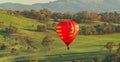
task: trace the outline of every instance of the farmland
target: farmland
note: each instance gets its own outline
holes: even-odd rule
[[[27,62],[31,61],[31,62],[35,60],[37,61],[44,62],[62,62],[66,61],[79,60],[81,59],[89,62],[92,59],[96,57],[100,57],[102,59],[104,58],[106,54],[110,54],[109,53],[108,49],[103,46],[106,45],[107,42],[113,42],[115,43],[115,47],[114,47],[112,52],[113,54],[118,47],[119,42],[120,44],[120,33],[114,33],[102,35],[78,35],[75,39],[70,45],[70,50],[67,50],[66,46],[58,36],[54,30],[48,30],[45,32],[41,32],[35,31],[38,29],[36,28],[38,24],[40,25],[44,24],[39,22],[38,21],[33,19],[27,18],[21,16],[17,17],[13,15],[9,15],[5,13],[1,13],[0,16],[0,23],[1,21],[0,28],[0,43],[4,43],[6,46],[7,47],[3,50],[0,50],[0,61],[7,62]],[[41,43],[43,39],[46,35],[49,35],[53,37],[54,39],[53,44],[51,50],[49,50],[45,47],[42,46]],[[4,32],[5,28],[9,26],[9,25],[13,25],[18,28],[18,32],[9,35]],[[35,48],[29,48],[28,50],[29,45],[25,42],[23,38],[26,34],[29,38],[30,42]],[[11,53],[11,49],[14,48],[17,50],[13,53]],[[79,24],[80,26],[87,25],[87,26],[90,24]],[[16,45],[12,45],[16,43],[19,43]],[[96,22],[99,23],[103,23],[101,22]],[[84,58],[88,57],[87,58],[87,59]]]

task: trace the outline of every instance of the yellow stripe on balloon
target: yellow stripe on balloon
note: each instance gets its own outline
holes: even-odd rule
[[[61,35],[63,34],[59,34],[57,35]]]
[[[56,28],[63,28],[61,26],[57,26]]]
[[[57,30],[57,32],[62,32],[62,30]]]
[[[73,35],[70,35],[71,38]]]
[[[74,31],[70,31],[70,33],[74,33]]]
[[[65,37],[60,37],[62,39]]]

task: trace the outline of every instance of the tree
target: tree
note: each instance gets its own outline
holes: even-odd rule
[[[50,50],[52,46],[54,40],[50,35],[49,37],[48,35],[44,37],[41,43],[41,45],[45,46],[46,47]]]
[[[116,54],[120,59],[120,46],[117,50]]]
[[[32,9],[30,11],[30,16],[29,14],[30,18],[35,19],[36,19],[37,15],[36,17],[37,13],[36,10]]]
[[[119,25],[115,27],[116,32],[120,32],[120,25]]]
[[[116,12],[112,13],[114,12],[107,12],[105,13],[101,13],[101,21],[106,22],[107,22],[120,23],[120,14],[119,14]]]
[[[52,14],[52,12],[46,8],[42,9],[40,11],[41,14],[44,14],[45,18],[43,18],[44,22],[46,22],[50,21],[50,18]]]
[[[54,20],[55,21],[60,21],[57,19],[63,19],[64,15],[63,17],[63,13],[59,12],[54,12],[51,16]]]
[[[119,42],[119,46],[117,50],[116,54],[120,59],[120,44]]]
[[[120,42],[119,44],[119,49],[120,47]]]
[[[83,12],[79,12],[73,15],[73,18],[76,22],[81,23],[86,23],[90,22],[90,14],[86,11],[81,11]]]
[[[68,12],[66,13],[64,13],[63,16],[64,16],[63,19],[72,19],[72,14]]]
[[[30,18],[30,11],[26,10],[22,11],[21,14],[22,16]]]
[[[101,17],[98,13],[94,12],[90,13],[90,17],[89,15],[91,21],[100,21]]]
[[[114,42],[109,42],[104,46],[111,52],[112,52],[112,48],[115,46]]]
[[[20,15],[21,17],[21,11],[17,10],[15,12],[15,16],[19,17]]]
[[[50,21],[51,16],[52,12],[46,8],[43,9],[39,10],[41,11],[37,11],[33,9],[29,10],[30,11],[26,10],[21,12],[21,15],[28,18],[36,19],[40,22],[46,22]]]
[[[4,50],[7,46],[5,44],[1,43],[0,44],[0,50]]]
[[[30,39],[29,39],[28,35],[25,35],[23,39],[24,39],[25,42],[28,46],[28,50],[29,48],[29,47],[34,48],[35,50],[35,48],[32,44]]]
[[[17,32],[18,29],[14,26],[12,25],[8,25],[10,26],[5,29],[5,30],[8,34],[12,34]]]
[[[116,53],[107,55],[103,61],[104,62],[120,62],[120,44],[118,48],[116,51]]]
[[[42,32],[46,32],[47,30],[47,29],[46,25],[37,25],[37,31]]]

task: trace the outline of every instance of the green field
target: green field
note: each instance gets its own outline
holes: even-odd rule
[[[111,42],[109,41],[115,42],[116,45],[120,42],[120,33],[109,34],[103,35],[78,35],[75,39],[70,45],[70,50],[67,50],[66,46],[60,39],[57,35],[55,31],[49,30],[46,32],[36,32],[36,26],[39,24],[43,24],[35,20],[22,17],[17,17],[9,15],[2,13],[0,15],[0,22],[2,22],[0,29],[2,30],[11,24],[17,27],[19,31],[20,32],[11,35],[7,35],[3,32],[0,32],[0,43],[5,43],[6,46],[7,44],[7,48],[4,50],[0,50],[0,61],[5,62],[28,62],[33,60],[37,60],[41,62],[61,62],[74,60],[83,58],[84,60],[84,56],[91,57],[104,57],[104,55],[102,55],[102,53],[107,54],[104,52],[109,52],[104,46],[107,42]],[[51,50],[47,50],[47,48],[43,47],[41,44],[42,39],[47,35],[51,35],[55,40],[53,43],[52,49]],[[32,45],[36,48],[34,49],[30,48],[32,49],[27,50],[28,45],[20,38],[23,36],[26,35],[28,35],[30,40],[31,40]],[[10,53],[10,49],[13,47],[17,49],[18,50],[14,53]],[[20,43],[16,46],[11,46],[11,45],[16,42]],[[119,46],[115,46],[113,49],[113,50],[117,50],[115,49]],[[16,37],[18,40],[17,42],[15,39]],[[32,26],[33,25],[35,26]],[[86,60],[87,62],[87,59]],[[89,59],[88,60],[89,62]]]

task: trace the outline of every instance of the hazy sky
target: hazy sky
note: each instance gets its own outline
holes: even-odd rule
[[[0,0],[0,3],[10,2],[17,3],[28,4],[41,3],[47,3],[51,1],[56,1],[54,0]]]

